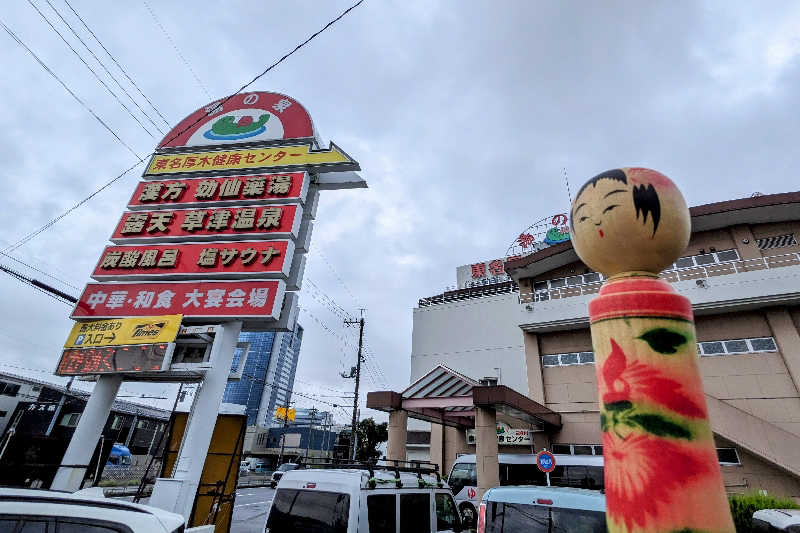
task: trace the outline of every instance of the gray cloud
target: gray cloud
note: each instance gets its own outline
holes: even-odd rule
[[[796,189],[799,26],[800,12],[795,4],[632,2],[367,2],[253,86],[292,94],[308,108],[324,138],[334,140],[360,161],[370,189],[325,193],[322,198],[306,275],[328,295],[354,314],[358,305],[367,307],[367,340],[383,374],[365,378],[367,391],[385,385],[401,390],[408,382],[412,308],[420,297],[431,295],[454,283],[456,265],[502,256],[514,237],[533,221],[568,207],[561,169],[566,167],[574,191],[590,175],[615,166],[642,165],[659,169],[675,179],[692,205],[744,196]],[[5,34],[0,91],[5,103],[0,139],[5,162],[0,171],[2,240],[14,242],[136,161]],[[349,5],[345,2],[196,4],[174,1],[149,4],[213,97],[227,95]],[[173,124],[208,100],[143,6],[77,0],[73,4]],[[137,171],[19,250],[17,256],[80,287],[86,280],[139,177]],[[0,279],[0,346],[2,362],[51,369],[70,325],[67,308],[5,276]],[[25,3],[5,13],[3,19],[141,155],[156,145],[102,89]],[[306,291],[301,298],[305,334],[297,390],[318,391],[312,383],[340,389],[351,388],[336,373],[354,362],[355,330],[344,330],[339,319]],[[348,341],[347,345],[318,325],[311,315]],[[337,281],[328,261],[350,290]]]

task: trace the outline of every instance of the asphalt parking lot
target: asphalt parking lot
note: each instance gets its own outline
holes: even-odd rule
[[[273,498],[275,490],[268,487],[258,487],[254,488],[244,488],[237,490],[230,533],[263,533],[267,516],[267,509]]]

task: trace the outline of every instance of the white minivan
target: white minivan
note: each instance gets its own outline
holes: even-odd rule
[[[279,482],[268,515],[265,533],[289,533],[311,531],[318,533],[409,533],[458,532],[462,530],[457,509],[450,490],[437,474],[389,467],[348,465],[341,468],[316,468],[308,465],[285,473]]]
[[[567,487],[508,486],[489,489],[484,496],[479,507],[477,533],[607,533],[605,495],[599,491]]]
[[[556,454],[556,467],[550,474],[550,486],[562,486],[596,490],[602,490],[604,486],[603,455],[578,455]],[[464,527],[475,527],[478,507],[477,494],[477,480],[474,454],[466,454],[458,457],[452,467],[448,479],[448,483],[453,492]],[[536,485],[543,486],[547,485],[546,475],[536,466],[536,454],[498,454],[500,485]]]

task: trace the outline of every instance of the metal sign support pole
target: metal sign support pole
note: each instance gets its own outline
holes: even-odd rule
[[[50,489],[72,492],[79,490],[99,438],[110,413],[113,403],[122,382],[122,375],[116,374],[99,376],[62,460],[61,464]]]
[[[156,507],[181,514],[189,521],[216,421],[242,326],[240,321],[222,324],[214,339],[210,356],[211,368],[206,372],[202,385],[196,393],[192,410],[189,416],[172,478],[157,478],[149,504]]]

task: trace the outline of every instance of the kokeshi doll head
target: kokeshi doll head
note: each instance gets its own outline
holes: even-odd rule
[[[590,179],[579,191],[572,204],[571,217],[571,240],[579,257],[586,265],[608,277],[627,272],[646,272],[657,274],[676,260],[688,246],[691,222],[688,208],[682,194],[671,180],[659,172],[644,168],[621,168],[604,172]]]

